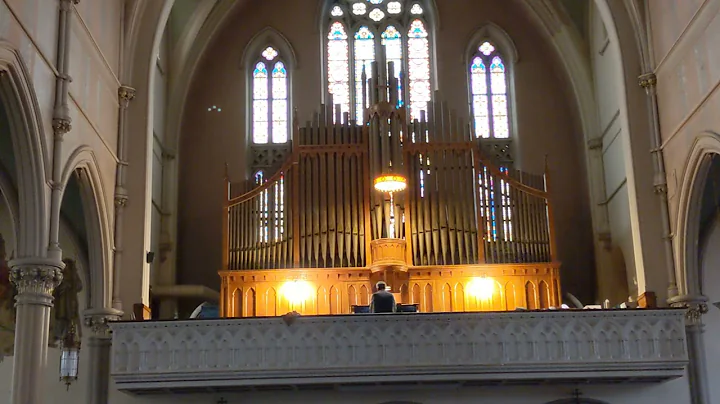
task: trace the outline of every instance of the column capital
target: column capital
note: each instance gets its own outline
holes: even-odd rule
[[[135,98],[136,92],[135,88],[123,85],[118,88],[118,97],[122,108],[127,108],[130,102]]]
[[[30,294],[51,297],[54,290],[62,281],[63,277],[62,271],[66,265],[61,261],[45,258],[22,258],[13,260],[8,263],[11,269],[10,274],[10,279],[17,289],[19,295]]]
[[[700,326],[702,323],[702,315],[707,313],[709,309],[707,302],[708,300],[706,296],[699,295],[695,296],[685,295],[673,298],[669,300],[670,306],[686,309],[686,326]]]
[[[652,87],[656,86],[657,82],[657,78],[655,74],[655,73],[650,72],[652,73],[649,73],[643,74],[638,77],[638,82],[641,87],[646,89]]]
[[[121,319],[123,313],[122,311],[110,308],[104,308],[100,309],[91,309],[84,311],[83,315],[85,328],[91,331],[91,337],[100,338],[110,338],[111,333],[110,330],[109,323]]]
[[[54,133],[54,135],[60,139],[67,133],[71,131],[72,129],[71,119],[68,117],[57,117],[52,119],[52,126]]]

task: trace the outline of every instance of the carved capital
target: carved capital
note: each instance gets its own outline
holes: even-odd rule
[[[115,205],[118,207],[124,207],[126,206],[128,201],[128,195],[116,194],[114,199],[115,201]]]
[[[111,338],[111,331],[109,325],[110,322],[117,321],[121,319],[123,313],[121,311],[113,309],[103,309],[99,310],[89,310],[84,313],[84,324],[86,329],[90,330],[92,337],[99,338]]]
[[[598,137],[590,139],[587,142],[587,148],[590,150],[595,150],[602,149],[603,145],[603,141],[602,137]]]
[[[118,96],[120,104],[123,108],[127,108],[130,102],[134,99],[136,94],[136,90],[132,87],[123,85],[118,88]]]
[[[72,129],[71,119],[67,118],[53,118],[52,122],[52,126],[55,136],[61,137]]]
[[[10,280],[16,287],[19,295],[26,294],[31,294],[52,297],[53,290],[62,282],[63,276],[62,271],[65,265],[61,262],[56,262],[46,259],[18,259],[8,262],[11,268],[10,275]]]
[[[641,87],[647,89],[656,86],[657,82],[657,78],[655,74],[653,73],[648,73],[646,74],[640,75],[638,78],[639,84]]]
[[[694,302],[686,306],[686,317],[687,325],[695,326],[701,324],[701,319],[702,315],[708,313],[708,305],[703,302]]]
[[[686,311],[685,315],[686,319],[686,326],[700,326],[702,323],[702,315],[707,313],[709,309],[707,302],[707,298],[704,296],[681,296],[670,300],[671,306],[685,309]]]
[[[666,183],[657,183],[653,185],[654,193],[659,195],[663,194],[667,194],[668,190],[667,185]]]

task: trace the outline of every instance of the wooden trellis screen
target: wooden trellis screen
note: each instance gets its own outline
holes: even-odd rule
[[[301,129],[295,119],[292,156],[275,174],[261,185],[240,196],[228,199],[225,209],[225,268],[230,270],[288,268],[360,268],[369,265],[369,241],[384,236],[381,209],[388,209],[383,196],[372,189],[372,174],[369,161],[374,146],[371,141],[372,125],[358,125],[330,107],[325,108]],[[437,110],[429,103],[430,114],[408,124],[391,126],[402,133],[403,172],[408,179],[408,189],[396,197],[396,234],[407,239],[412,266],[469,264],[550,262],[556,259],[552,221],[552,206],[548,202],[547,175],[533,175],[507,167],[499,167],[483,158],[479,142],[471,137],[469,127],[448,114],[441,104]]]

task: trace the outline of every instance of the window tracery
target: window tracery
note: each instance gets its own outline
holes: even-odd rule
[[[510,138],[510,125],[508,105],[507,76],[506,64],[495,46],[489,41],[483,41],[478,47],[471,60],[470,69],[471,106],[475,133],[476,137],[502,139]]]
[[[376,61],[386,75],[390,74],[388,63],[393,62],[393,75],[398,79],[398,107],[407,105],[412,119],[420,118],[420,111],[427,111],[427,106],[431,98],[431,28],[427,18],[426,2],[419,0],[337,0],[331,4],[327,31],[326,56],[327,92],[332,95],[334,104],[340,105],[341,111],[348,114],[358,122],[362,122],[364,110],[369,106],[369,92],[364,83],[374,75],[369,66]]]
[[[275,47],[269,46],[262,51],[258,60],[255,64],[252,74],[252,139],[254,144],[283,144],[288,142],[289,136],[288,70]]]

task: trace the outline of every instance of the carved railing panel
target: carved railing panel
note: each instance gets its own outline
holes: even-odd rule
[[[531,383],[553,380],[607,383],[608,379],[659,381],[682,376],[688,359],[684,327],[684,310],[638,310],[478,313],[409,314],[266,318],[188,321],[112,323],[112,375],[118,389],[138,391],[158,388],[183,390],[189,386],[209,388],[213,387],[372,383],[383,382],[485,381],[505,379]]]

